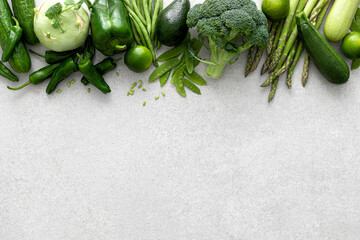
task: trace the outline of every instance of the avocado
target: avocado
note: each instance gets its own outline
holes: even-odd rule
[[[190,8],[190,4],[189,0],[175,0],[169,5],[161,12],[157,21],[156,32],[159,41],[163,44],[167,46],[174,46],[178,45],[185,39],[188,32],[188,27],[186,23],[187,15]]]

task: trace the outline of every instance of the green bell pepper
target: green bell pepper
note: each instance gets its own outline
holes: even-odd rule
[[[107,56],[112,56],[125,50],[131,47],[134,41],[133,34],[128,12],[122,0],[95,0],[92,11],[91,16],[91,25],[93,41],[95,47],[102,53]]]

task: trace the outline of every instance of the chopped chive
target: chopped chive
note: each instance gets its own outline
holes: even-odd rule
[[[91,90],[91,89],[89,87],[87,90],[89,94]]]
[[[130,94],[130,92],[127,92],[127,96],[131,95]]]
[[[71,82],[68,82],[67,85],[67,87],[71,87]]]
[[[141,90],[145,92],[148,91],[144,88]]]
[[[130,95],[134,95],[134,92],[129,92]]]
[[[142,85],[139,85],[138,87],[139,89],[142,88]]]
[[[134,89],[130,89],[130,92],[134,93],[136,91]]]
[[[144,101],[143,104],[144,107],[146,105],[146,101]]]
[[[165,91],[163,89],[162,94],[164,97],[165,95]]]
[[[141,86],[143,84],[142,80],[139,80]]]
[[[116,72],[116,76],[119,77],[119,72]]]
[[[77,81],[74,79],[69,83],[73,84]]]
[[[158,100],[159,98],[159,96],[157,96],[156,95],[155,100]]]
[[[58,88],[57,93],[61,93],[62,91],[63,90],[59,89]]]

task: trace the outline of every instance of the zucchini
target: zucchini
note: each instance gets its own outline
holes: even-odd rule
[[[349,78],[350,74],[349,68],[345,61],[341,57],[341,56],[334,51],[330,45],[326,40],[315,27],[311,24],[309,20],[306,16],[304,12],[302,12],[296,15],[296,19],[300,35],[299,35],[303,43],[305,48],[310,56],[312,61],[324,77],[330,82],[336,84],[342,84],[347,82]]]
[[[12,8],[16,19],[19,21],[20,25],[23,29],[24,33],[25,41],[30,44],[33,45],[37,44],[39,42],[36,35],[35,36],[34,27],[34,12],[35,4],[34,0],[12,0]]]
[[[12,55],[9,60],[9,63],[13,70],[18,73],[25,73],[29,71],[31,67],[31,61],[29,55],[25,46],[21,40],[16,46]],[[4,48],[11,28],[14,24],[11,11],[7,0],[0,0],[0,44],[2,48]]]
[[[326,19],[324,26],[324,33],[327,39],[331,41],[339,41],[343,39],[346,35],[349,30],[354,17],[360,3],[360,0],[335,0],[335,1]]]

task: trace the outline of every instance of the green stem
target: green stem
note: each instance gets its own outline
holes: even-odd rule
[[[308,79],[308,73],[310,61],[310,57],[308,53],[306,53],[305,58],[303,69],[302,78],[302,84],[304,88],[306,84]]]
[[[43,55],[34,51],[31,49],[29,49],[29,53],[30,52],[34,54],[43,58],[45,58],[45,55]]]
[[[149,13],[149,9],[148,2],[147,0],[143,0],[143,7],[145,15],[147,30],[148,34],[151,34],[151,18]]]
[[[29,81],[22,85],[16,88],[15,88],[8,86],[6,87],[10,90],[19,90],[33,83],[29,80]]]
[[[250,70],[250,72],[254,72],[257,68],[262,57],[263,53],[265,49],[262,50],[258,49],[257,54],[255,56],[254,61]]]
[[[277,88],[279,80],[279,77],[276,77],[274,81],[272,83],[271,89],[269,95],[268,100],[269,104],[273,99],[275,95]]]

